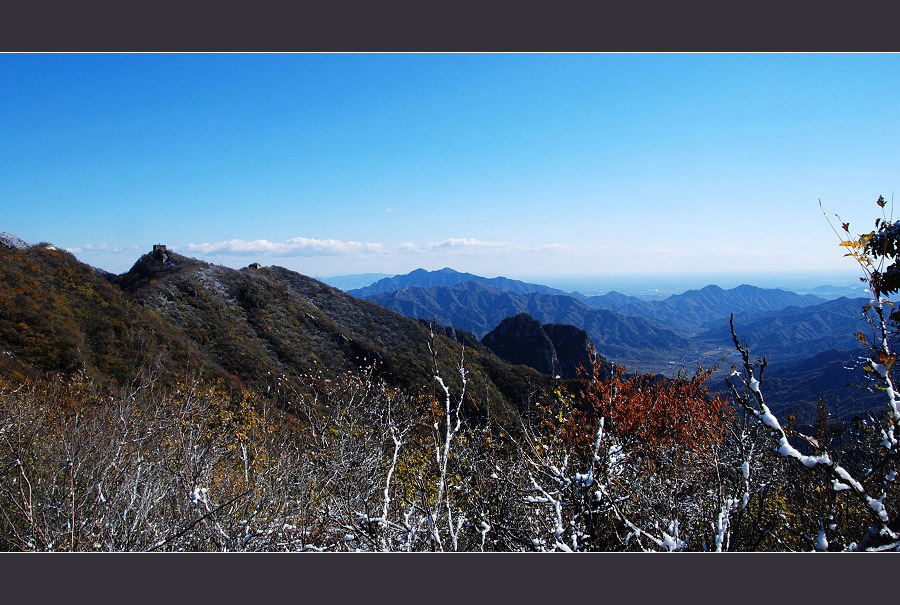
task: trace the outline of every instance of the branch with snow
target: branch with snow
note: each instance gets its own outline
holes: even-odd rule
[[[736,400],[742,407],[768,429],[769,433],[777,442],[776,450],[782,457],[794,459],[808,469],[812,469],[818,466],[826,467],[834,478],[833,486],[836,491],[851,489],[865,505],[879,526],[881,534],[895,539],[899,536],[889,528],[890,519],[883,503],[883,497],[876,499],[869,494],[861,483],[852,476],[849,471],[834,461],[824,444],[820,444],[813,438],[801,435],[808,443],[817,446],[822,453],[815,455],[804,455],[793,446],[777,418],[771,412],[760,389],[760,382],[762,371],[766,365],[765,359],[755,367],[750,361],[748,348],[740,343],[735,332],[732,313],[730,323],[733,343],[741,355],[746,376],[736,369],[730,375],[739,379],[756,403],[756,407],[752,406],[747,396],[739,392],[731,380],[726,381]],[[760,379],[755,376],[755,369],[759,370]]]

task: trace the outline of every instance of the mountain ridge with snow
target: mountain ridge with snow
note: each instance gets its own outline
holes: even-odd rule
[[[0,243],[10,248],[25,249],[29,248],[31,246],[27,242],[14,234],[7,232],[0,232]]]

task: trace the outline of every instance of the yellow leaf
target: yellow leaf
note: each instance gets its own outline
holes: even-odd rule
[[[844,240],[846,241],[841,241],[839,245],[842,246],[847,246],[858,247],[860,242],[856,240]]]

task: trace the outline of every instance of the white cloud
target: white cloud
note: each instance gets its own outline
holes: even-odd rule
[[[335,262],[358,268],[360,259],[368,259],[371,267],[379,268],[405,266],[410,263],[418,265],[449,264],[464,262],[468,265],[481,262],[504,263],[558,262],[561,254],[573,260],[579,255],[599,255],[607,252],[609,248],[587,247],[575,247],[558,243],[542,244],[520,244],[503,241],[492,241],[469,237],[453,237],[437,241],[392,243],[351,241],[297,237],[283,241],[234,239],[216,242],[190,243],[177,249],[184,254],[208,257],[268,257],[318,259],[317,263],[324,263],[331,267]]]
[[[483,241],[473,238],[451,238],[438,242],[428,242],[426,245],[427,248],[496,248],[511,247],[510,243],[502,242]]]
[[[531,250],[564,251],[571,248],[558,244],[531,246],[514,245],[507,242],[485,241],[474,238],[450,238],[440,241],[430,241],[423,244],[408,242],[392,244],[298,237],[280,242],[275,242],[265,239],[248,240],[234,239],[211,243],[190,243],[183,247],[188,252],[216,255],[262,254],[278,256],[314,256],[368,254],[417,254],[439,249],[467,250],[465,249],[522,251]]]
[[[126,251],[139,249],[137,245],[125,246],[111,245],[107,243],[94,244],[92,243],[87,243],[80,246],[70,247],[65,248],[65,250],[73,254],[79,254],[85,252],[109,252],[118,253]]]
[[[385,244],[375,243],[365,243],[327,239],[319,239],[300,237],[296,237],[283,242],[273,242],[265,239],[249,240],[234,239],[215,243],[190,243],[184,248],[190,252],[199,252],[205,254],[263,254],[277,256],[324,256],[375,253],[385,252]]]

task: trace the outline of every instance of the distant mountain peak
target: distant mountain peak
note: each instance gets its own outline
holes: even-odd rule
[[[360,298],[369,298],[382,293],[400,291],[410,287],[453,287],[469,282],[477,282],[504,291],[510,291],[522,294],[527,294],[538,292],[549,294],[564,294],[568,296],[579,296],[574,294],[537,284],[528,283],[504,277],[487,278],[469,273],[461,272],[448,267],[438,270],[430,271],[420,268],[403,275],[398,275],[380,280],[366,287],[350,290],[349,293]]]

